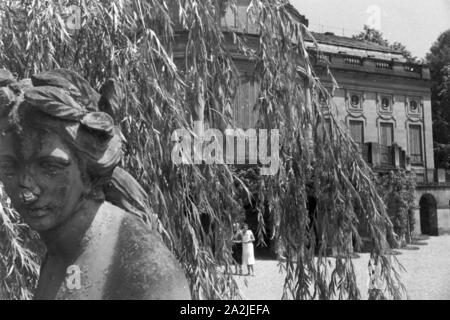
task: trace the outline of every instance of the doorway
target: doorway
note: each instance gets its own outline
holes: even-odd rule
[[[426,194],[421,198],[420,203],[420,217],[421,231],[423,235],[435,236],[439,235],[438,227],[438,223],[437,204],[436,200],[431,194]]]

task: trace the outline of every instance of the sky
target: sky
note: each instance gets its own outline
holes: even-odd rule
[[[309,20],[311,30],[321,32],[332,32],[338,35],[351,36],[362,31],[365,24],[369,24],[379,29],[390,42],[402,42],[417,58],[424,58],[433,44],[442,32],[450,29],[450,0],[291,0],[292,4]]]

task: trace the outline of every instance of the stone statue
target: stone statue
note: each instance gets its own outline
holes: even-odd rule
[[[68,70],[58,69],[33,76],[31,80],[17,82],[8,71],[0,70],[0,179],[4,184],[14,206],[28,224],[40,234],[48,249],[41,270],[35,299],[151,299],[191,299],[188,283],[178,262],[164,244],[158,232],[150,227],[151,214],[145,192],[129,174],[117,167],[122,157],[122,136],[113,119],[117,100],[111,90],[105,90],[110,94],[100,95],[82,77]],[[110,114],[101,111],[103,106],[109,108]]]

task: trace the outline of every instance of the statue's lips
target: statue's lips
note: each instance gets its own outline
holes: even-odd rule
[[[27,213],[28,217],[33,218],[40,218],[44,217],[49,214],[50,208],[48,207],[37,207],[33,208],[27,208]]]

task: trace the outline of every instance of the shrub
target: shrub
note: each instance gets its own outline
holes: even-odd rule
[[[388,214],[394,227],[394,231],[400,239],[404,239],[407,243],[411,243],[411,233],[414,228],[415,222],[413,212],[414,202],[415,198],[414,195],[416,183],[413,174],[403,171],[392,171],[386,174],[380,174],[377,181],[379,192],[386,204]]]

